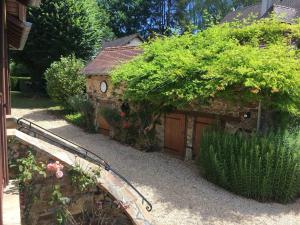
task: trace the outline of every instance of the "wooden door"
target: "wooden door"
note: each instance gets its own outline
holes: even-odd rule
[[[104,117],[100,116],[99,115],[98,121],[99,129],[100,133],[104,135],[109,136],[110,131],[110,127],[107,121],[106,121]]]
[[[193,157],[196,158],[198,157],[200,150],[201,136],[204,129],[208,126],[214,122],[214,120],[213,118],[203,117],[197,117],[195,120],[194,134],[193,143]]]
[[[184,114],[170,113],[172,114],[167,114],[165,117],[165,149],[170,151],[176,154],[177,155],[184,156],[185,148],[185,143],[186,137],[185,139],[186,133],[186,118]]]

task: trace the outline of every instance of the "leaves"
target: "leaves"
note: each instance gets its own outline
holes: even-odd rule
[[[290,44],[300,37],[298,30],[300,22],[295,24],[284,24],[272,18],[257,21],[251,24],[236,23],[224,24],[212,27],[195,35],[189,34],[178,36],[159,38],[150,43],[143,46],[144,50],[143,54],[127,64],[123,64],[112,73],[112,80],[115,85],[125,85],[126,89],[123,98],[132,102],[147,102],[157,107],[161,105],[176,108],[184,108],[194,103],[201,102],[207,102],[213,98],[220,98],[235,102],[245,103],[262,101],[263,105],[274,109],[296,115],[300,114],[300,78],[299,51],[297,46]]]
[[[45,177],[46,177],[45,166],[43,163],[40,163],[36,162],[35,156],[33,155],[32,151],[29,150],[27,156],[16,160],[16,165],[12,165],[15,166],[18,168],[18,175],[17,177],[20,183],[23,184],[24,184],[31,181],[33,177],[40,175],[40,176]]]
[[[89,60],[97,52],[101,45],[102,39],[108,39],[113,35],[107,25],[109,17],[103,9],[98,6],[95,0],[43,0],[40,7],[30,9],[28,19],[33,25],[27,42],[24,50],[13,55],[16,61],[25,65],[30,69],[31,73],[30,75],[34,76],[35,80],[41,81],[44,73],[51,63],[58,60],[63,56],[68,56],[73,54],[78,58],[85,60]]]
[[[66,105],[68,99],[76,95],[84,93],[85,87],[85,78],[80,72],[84,65],[82,61],[78,59],[73,55],[66,57],[62,57],[59,61],[52,63],[45,73],[45,78],[47,82],[47,91],[49,95],[52,99],[65,105]]]
[[[95,170],[93,169],[85,171],[79,164],[75,164],[73,168],[69,170],[69,174],[71,179],[72,184],[76,186],[81,192],[86,191],[90,188],[96,186],[98,178],[100,177],[100,170]]]
[[[219,130],[209,129],[203,132],[201,139],[201,148],[199,162],[202,169],[204,169],[205,175],[211,181],[229,190],[241,195],[263,201],[267,201],[272,200],[280,202],[287,202],[296,198],[300,193],[300,135],[299,131],[294,133],[286,133],[271,134],[264,136],[251,136],[244,134],[229,134]]]

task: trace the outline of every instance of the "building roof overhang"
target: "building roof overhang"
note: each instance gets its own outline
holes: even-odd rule
[[[36,7],[40,5],[41,1],[42,0],[7,0],[7,34],[8,42],[10,49],[15,50],[22,50],[24,47],[31,29],[31,23],[27,22],[26,20],[27,8],[28,6],[32,7]]]
[[[17,0],[18,2],[26,6],[37,7],[40,5],[41,1],[42,0]]]

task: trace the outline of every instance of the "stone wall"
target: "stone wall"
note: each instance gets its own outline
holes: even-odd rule
[[[129,225],[133,223],[120,207],[116,200],[109,193],[97,186],[90,188],[83,193],[77,188],[72,185],[68,171],[72,168],[69,164],[62,163],[64,167],[63,169],[64,175],[60,180],[53,175],[47,174],[47,178],[40,176],[33,177],[32,181],[27,183],[21,193],[21,208],[23,224],[34,225],[44,225],[57,224],[56,213],[59,206],[55,203],[51,204],[51,195],[55,185],[59,185],[62,195],[70,199],[70,203],[67,204],[67,209],[72,216],[78,220],[84,219],[83,211],[86,211],[86,214],[97,212],[103,218],[98,218],[103,224],[110,225]],[[13,152],[17,151],[19,155],[18,158],[25,157],[29,150],[33,152],[37,162],[42,162],[46,164],[50,162],[55,162],[57,159],[50,156],[40,151],[34,150],[30,145],[21,143],[10,138],[9,143],[9,151]]]
[[[71,214],[76,221],[87,220],[98,214],[99,224],[116,225],[129,225],[133,224],[144,225],[150,225],[149,219],[147,218],[145,208],[139,206],[141,199],[136,198],[123,182],[102,167],[100,171],[100,176],[96,184],[84,191],[80,191],[70,180],[70,171],[74,166],[79,165],[84,171],[90,171],[93,169],[99,169],[100,167],[64,150],[43,141],[37,138],[32,137],[17,130],[13,130],[13,135],[9,131],[9,160],[11,165],[17,160],[27,155],[29,150],[34,154],[37,162],[41,162],[45,164],[58,161],[64,166],[63,170],[64,176],[59,179],[54,175],[47,172],[47,177],[39,176],[34,176],[32,181],[26,183],[22,192],[21,204],[23,224],[32,225],[49,225],[58,224],[56,217],[57,210],[61,207],[56,203],[51,204],[51,196],[55,185],[59,185],[63,196],[71,200],[66,207],[67,211]],[[11,176],[15,176],[16,172],[13,168],[10,172]],[[90,223],[88,223],[76,223],[82,225]]]
[[[95,109],[95,123],[96,127],[99,127],[100,123],[100,112],[101,108],[106,107],[115,108],[119,109],[122,105],[122,101],[119,97],[122,92],[121,88],[117,90],[113,89],[111,81],[109,77],[110,76],[100,75],[95,75],[93,76],[89,76],[88,75],[86,84],[87,86],[87,93]],[[108,89],[106,93],[102,93],[100,90],[100,84],[103,80],[104,81],[108,84]]]
[[[187,118],[186,131],[186,159],[190,159],[193,147],[194,129],[195,119],[199,116],[203,115],[209,117],[217,118],[221,120],[225,129],[229,132],[234,133],[241,131],[251,132],[256,129],[257,119],[257,104],[250,104],[242,106],[238,103],[227,102],[219,99],[215,99],[206,105],[195,103],[179,112],[185,114]],[[119,109],[122,103],[122,99],[120,97],[123,91],[123,88],[117,89],[113,89],[110,80],[109,76],[89,76],[87,82],[87,90],[96,110],[96,124],[99,124],[99,110],[103,107],[113,107]],[[164,116],[161,116],[159,125],[157,123],[156,129],[158,144],[159,148],[164,149]],[[100,82],[104,80],[107,82],[109,87],[107,93],[100,93]],[[250,118],[246,118],[245,115],[250,116]]]

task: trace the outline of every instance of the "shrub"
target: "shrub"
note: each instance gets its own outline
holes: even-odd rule
[[[151,129],[151,131],[147,132],[143,132],[143,127],[147,125],[140,123],[147,123],[147,119],[146,115],[143,115],[143,110],[139,111],[139,113],[133,111],[125,113],[126,112],[119,112],[116,108],[103,107],[100,111],[100,115],[106,120],[114,131],[114,138],[120,141],[146,151],[152,151],[158,149],[157,141],[155,133],[155,129]]]
[[[76,117],[84,127],[88,128],[88,130],[93,131],[94,129],[94,110],[93,106],[88,97],[86,94],[81,94],[77,95],[71,96],[67,99],[67,108],[75,112],[79,112],[76,114],[70,114],[72,115],[76,115]]]
[[[85,120],[84,116],[80,113],[76,112],[78,113],[73,113],[65,115],[65,119],[69,122],[77,126],[81,127],[85,127]]]
[[[30,68],[30,74],[34,82],[40,83],[44,78],[42,75],[49,66],[54,62],[59,60],[61,56],[66,56],[73,54],[78,58],[89,61],[91,57],[96,54],[101,45],[102,40],[110,39],[113,35],[107,24],[110,18],[102,7],[97,5],[96,0],[42,0],[40,7],[32,7],[28,9],[28,20],[34,24],[32,28],[26,45],[24,51],[15,51],[11,54],[17,64],[24,64],[26,68]],[[19,76],[22,74],[16,74]]]
[[[100,111],[100,115],[103,116],[106,121],[113,127],[120,128],[122,119],[119,111],[113,108],[106,107],[102,107]]]
[[[280,202],[287,202],[297,197],[300,193],[300,137],[299,132],[294,134],[289,133],[271,134],[262,137],[254,136],[248,136],[244,134],[240,134],[234,135],[212,129],[208,129],[203,133],[202,138],[200,156],[200,165],[203,170],[206,177],[211,181],[231,191],[241,195],[261,201],[267,201],[272,200]]]
[[[75,58],[75,56],[71,56],[67,57],[62,57],[59,61],[52,63],[50,67],[45,71],[45,76],[47,83],[47,91],[50,97],[54,100],[64,105],[65,105],[69,97],[83,93],[85,89],[85,78],[80,72],[84,65],[81,60]]]

